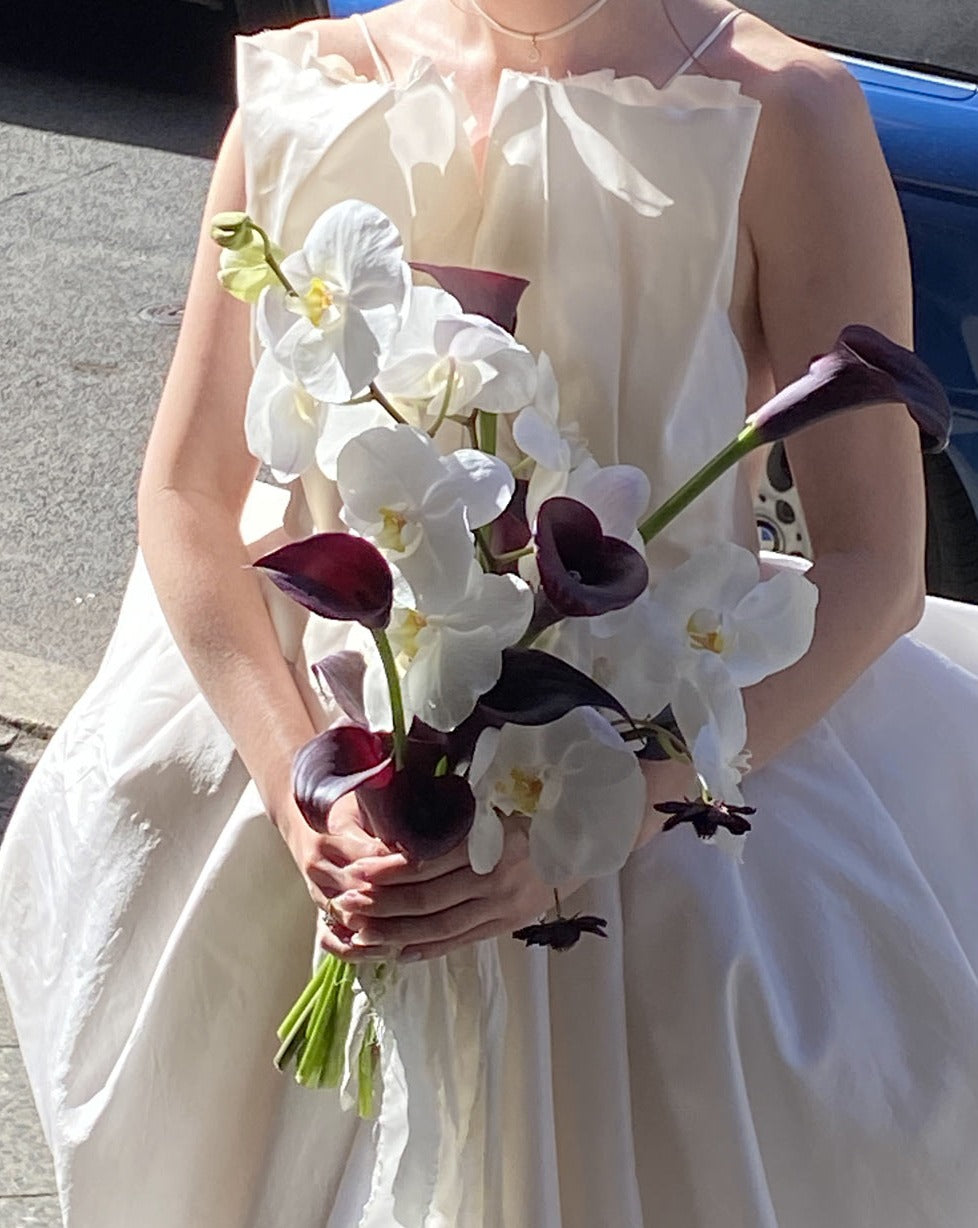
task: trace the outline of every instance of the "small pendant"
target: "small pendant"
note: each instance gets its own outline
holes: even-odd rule
[[[536,36],[533,35],[528,53],[528,57],[531,63],[539,63],[542,57],[537,41]]]

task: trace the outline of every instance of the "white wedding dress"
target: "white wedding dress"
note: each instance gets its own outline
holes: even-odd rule
[[[571,905],[608,918],[610,935],[558,956],[505,939],[407,973],[463,981],[497,965],[508,1003],[504,1047],[473,1165],[470,1142],[417,1179],[453,1192],[416,1219],[375,1203],[370,1224],[431,1228],[974,1228],[978,1215],[978,677],[978,611],[934,601],[919,631],[895,644],[812,730],[744,783],[757,815],[741,866],[684,828],[652,840],[619,874],[587,885]],[[99,675],[51,742],[15,813],[0,852],[0,967],[55,1166],[68,1228],[357,1228],[371,1192],[375,1127],[339,1110],[334,1093],[306,1091],[272,1068],[276,1026],[307,978],[316,918],[304,886],[229,741],[177,652],[140,562]],[[604,71],[559,81],[511,70],[502,74],[483,168],[469,147],[470,112],[452,82],[421,61],[403,81],[353,79],[344,63],[317,57],[314,32],[303,28],[240,40],[239,77],[250,211],[290,250],[325,206],[351,196],[374,202],[397,222],[411,258],[488,267],[529,277],[519,335],[553,357],[565,406],[573,408],[599,461],[640,464],[663,496],[738,430],[744,415],[746,369],[728,321],[740,192],[759,110],[732,82],[685,75],[661,89]],[[755,542],[746,480],[732,474],[678,519],[649,555],[655,572],[714,539]],[[301,678],[315,652],[293,608],[270,593],[285,652]],[[431,1025],[432,1062],[465,1071],[471,1023]],[[242,529],[250,541],[283,522],[284,495],[256,486]],[[330,523],[325,480],[293,491],[290,522],[302,529]]]

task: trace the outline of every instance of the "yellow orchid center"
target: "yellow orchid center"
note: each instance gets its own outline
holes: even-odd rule
[[[544,783],[540,776],[515,766],[510,770],[507,791],[511,799],[515,810],[530,817],[535,813],[538,806]]]
[[[396,631],[392,628],[389,633],[391,639],[396,645],[399,657],[403,657],[406,663],[412,661],[416,656],[420,648],[419,637],[421,633],[428,624],[428,619],[416,610],[406,610],[398,620]]]
[[[726,643],[721,623],[717,616],[712,610],[701,609],[694,612],[690,617],[687,623],[687,633],[692,646],[697,649],[721,654],[725,651]]]
[[[302,297],[307,316],[314,325],[318,326],[324,314],[334,306],[336,296],[324,280],[318,277],[313,277],[308,289]]]
[[[403,535],[403,531],[408,522],[407,518],[401,511],[382,506],[379,510],[383,527],[376,539],[377,545],[381,548],[403,553],[407,548]]]

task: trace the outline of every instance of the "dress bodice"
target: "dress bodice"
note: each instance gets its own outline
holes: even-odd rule
[[[319,55],[317,29],[307,26],[239,39],[238,72],[249,212],[288,250],[298,247],[318,213],[339,200],[358,197],[383,209],[401,229],[409,259],[490,268],[530,280],[520,307],[518,336],[534,351],[547,350],[559,379],[563,418],[577,421],[599,463],[635,463],[649,474],[655,503],[665,497],[741,427],[745,411],[746,369],[728,317],[736,253],[739,200],[760,106],[733,82],[682,74],[661,90],[641,77],[618,78],[608,69],[560,79],[506,69],[501,75],[481,169],[470,144],[473,115],[456,85],[420,58],[401,82],[358,78],[344,59]],[[675,564],[701,543],[724,537],[755,544],[745,479],[730,473],[649,548],[653,570]],[[320,495],[306,482],[314,522]]]

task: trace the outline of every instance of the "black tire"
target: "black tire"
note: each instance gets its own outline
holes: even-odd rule
[[[978,523],[973,506],[952,462],[946,454],[924,456],[927,497],[927,538],[926,571],[928,593],[978,604]]]

